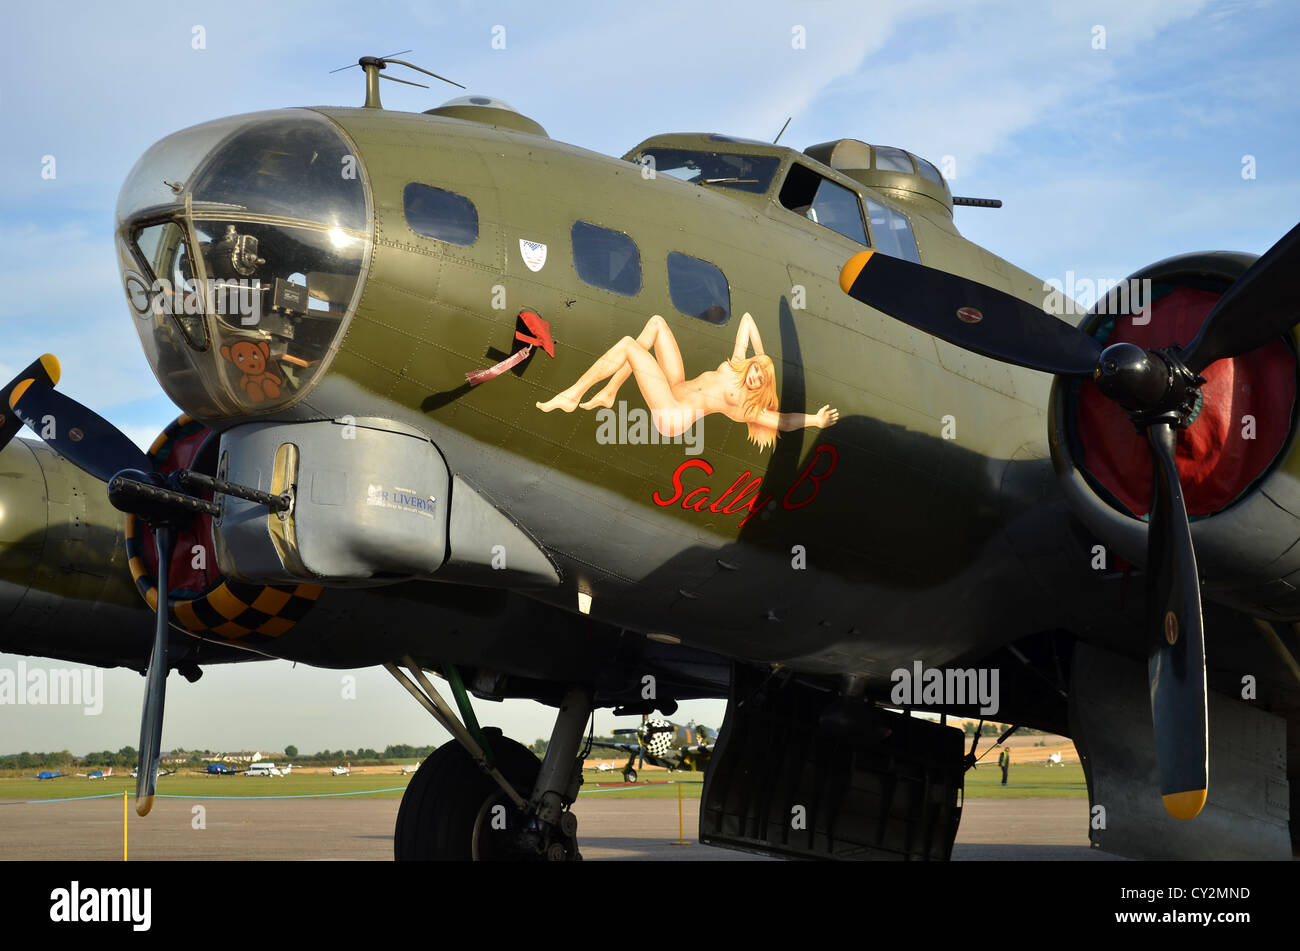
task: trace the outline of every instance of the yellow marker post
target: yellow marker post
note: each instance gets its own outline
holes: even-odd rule
[[[677,782],[679,809],[679,841],[669,843],[673,845],[689,845],[691,843],[684,840],[684,829],[682,791],[682,784]]]
[[[125,863],[128,859],[128,810],[127,793],[124,789],[123,796],[123,860]]]

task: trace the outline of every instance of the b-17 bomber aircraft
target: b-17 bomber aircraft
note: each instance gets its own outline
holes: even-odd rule
[[[334,669],[382,665],[453,735],[412,777],[394,830],[397,859],[575,859],[582,744],[594,709],[671,716],[680,700],[727,697],[727,713],[705,775],[700,840],[779,856],[945,860],[951,855],[970,752],[959,731],[921,713],[980,716],[1072,736],[1087,771],[1094,844],[1133,857],[1288,857],[1299,841],[1300,681],[1294,623],[1300,616],[1300,454],[1296,448],[1298,230],[1263,255],[1195,251],[1142,267],[1080,319],[1062,293],[960,236],[953,208],[994,202],[956,197],[934,165],[904,150],[845,138],[801,150],[717,134],[657,134],[616,159],[562,143],[500,100],[469,94],[421,114],[383,109],[378,80],[398,59],[364,57],[365,105],[242,114],[175,132],[145,152],[120,190],[115,239],[127,314],[162,389],[184,412],[146,452],[58,389],[59,361],[41,356],[1,391],[0,650],[147,671],[136,801],[142,815],[152,804],[168,671],[196,680],[205,665],[276,657]],[[470,698],[534,698],[558,711],[544,758],[476,720]],[[24,422],[42,442],[12,439]]]

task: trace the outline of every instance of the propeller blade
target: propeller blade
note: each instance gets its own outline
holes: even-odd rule
[[[124,469],[152,471],[154,467],[148,456],[117,428],[86,407],[42,382],[41,377],[28,377],[17,384],[9,395],[8,404],[19,418],[56,451],[78,467],[106,483],[117,472]]]
[[[1092,375],[1102,348],[1092,337],[1012,295],[959,276],[872,251],[862,251],[849,260],[841,271],[840,286],[848,295],[907,324],[970,351],[1002,361],[1049,373],[1072,375]]]
[[[143,702],[137,775],[136,810],[139,816],[146,816],[152,808],[160,759],[161,732],[165,701],[166,680],[168,672],[168,570],[175,542],[174,530],[164,522],[153,525],[158,558],[156,619],[154,641],[146,677],[146,688]]]
[[[1166,405],[1174,379],[1173,396],[1186,396],[1203,382],[1194,374],[1215,359],[1247,351],[1286,331],[1300,314],[1300,298],[1283,273],[1300,265],[1300,229],[1299,225],[1254,265],[1221,299],[1183,359],[1153,361],[1151,352],[1123,343],[1105,350],[1089,335],[1019,299],[968,279],[871,251],[860,252],[846,263],[840,274],[840,288],[854,299],[962,348],[1001,361],[1065,376],[1095,376],[1104,393],[1139,419],[1142,414],[1169,413],[1153,423],[1142,420],[1156,467],[1148,538],[1149,685],[1161,791],[1167,812],[1179,819],[1191,819],[1203,809],[1208,789],[1208,729],[1204,636],[1199,579],[1189,523],[1175,459],[1175,422],[1184,412],[1177,400]],[[1173,373],[1181,365],[1192,372]]]
[[[1186,349],[1184,361],[1196,374],[1217,360],[1247,353],[1288,332],[1300,318],[1300,286],[1294,278],[1300,267],[1300,224],[1298,224],[1258,259],[1221,297],[1204,321],[1199,332]]]
[[[56,452],[74,465],[104,482],[123,469],[141,469],[152,473],[153,465],[141,449],[105,418],[51,387],[42,385],[36,378],[28,378],[18,383],[9,396],[9,408]]]
[[[15,388],[25,380],[32,379],[43,385],[51,388],[57,384],[61,373],[59,362],[53,354],[44,354],[22,371],[0,391],[0,451],[8,445],[22,425],[22,421],[16,414],[9,411],[11,397]]]
[[[1152,509],[1148,531],[1147,600],[1152,635],[1149,676],[1153,723],[1162,798],[1169,814],[1183,820],[1195,818],[1206,802],[1208,783],[1208,726],[1204,634],[1196,559],[1175,457],[1175,428],[1161,421],[1146,429],[1155,467]]]

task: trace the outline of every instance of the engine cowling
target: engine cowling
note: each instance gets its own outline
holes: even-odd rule
[[[193,634],[210,635],[242,643],[254,643],[285,634],[307,613],[321,594],[321,586],[309,584],[269,585],[239,582],[223,576],[218,565],[210,515],[199,515],[179,533],[168,572],[172,619]],[[189,416],[181,416],[167,427],[147,452],[157,470],[164,473],[191,467],[210,474],[214,469],[216,440],[209,440],[210,430]],[[143,521],[127,514],[125,526],[127,563],[140,595],[152,609],[157,605],[157,555],[152,533]]]
[[[1184,490],[1204,593],[1215,601],[1260,615],[1290,620],[1300,617],[1300,454],[1296,448],[1297,347],[1295,332],[1241,356],[1218,361],[1205,369],[1200,401],[1189,425],[1178,433],[1177,462]],[[1092,380],[1057,379],[1052,387],[1050,443],[1055,470],[1072,509],[1090,531],[1120,557],[1135,564],[1145,564],[1152,477],[1149,449],[1120,406],[1101,394]],[[1189,343],[1214,304],[1256,258],[1245,254],[1210,252],[1174,256],[1141,269],[1094,306],[1079,326],[1104,344],[1131,342],[1147,348]]]

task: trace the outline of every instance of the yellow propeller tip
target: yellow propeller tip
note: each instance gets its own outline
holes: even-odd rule
[[[41,356],[39,360],[46,373],[49,377],[52,385],[57,385],[60,379],[61,373],[61,366],[57,357],[52,354],[48,353]]]
[[[843,266],[839,279],[841,290],[847,294],[874,252],[867,250],[856,254]]]
[[[29,378],[23,380],[16,385],[12,391],[9,398],[9,405],[10,409],[16,408],[16,405],[26,391],[36,380]]]
[[[1189,820],[1195,817],[1203,808],[1207,798],[1207,789],[1195,789],[1183,792],[1168,794],[1162,797],[1166,809],[1170,815],[1177,819],[1184,820]]]
[[[148,796],[137,799],[136,808],[137,815],[141,817],[147,816],[153,807],[154,798],[153,794]]]

